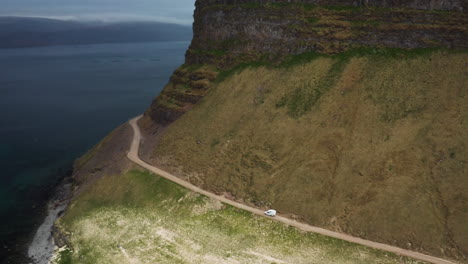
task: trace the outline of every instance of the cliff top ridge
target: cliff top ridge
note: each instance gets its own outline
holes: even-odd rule
[[[197,0],[196,4],[198,8],[213,5],[225,5],[248,4],[264,4],[287,3],[312,4],[315,5],[331,5],[354,6],[372,6],[388,8],[408,8],[424,10],[441,10],[460,11],[464,12],[468,7],[468,0]]]

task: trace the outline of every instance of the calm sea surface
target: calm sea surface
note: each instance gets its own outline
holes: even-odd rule
[[[113,129],[127,120],[143,112],[167,82],[172,72],[183,63],[185,51],[190,42],[161,42],[155,43],[79,45],[20,49],[0,49],[0,250],[4,256],[12,241],[31,233],[39,222],[37,218],[43,205],[51,186],[67,171],[74,160],[85,152]]]

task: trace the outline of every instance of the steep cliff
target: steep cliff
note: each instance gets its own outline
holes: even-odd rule
[[[460,49],[468,49],[467,30],[468,19],[465,12],[467,1],[321,1],[314,0],[304,1],[255,1],[241,0],[221,1],[197,1],[196,5],[193,42],[186,54],[186,65],[177,71],[168,87],[161,96],[162,100],[156,100],[148,113],[159,123],[170,123],[193,106],[205,93],[218,72],[229,70],[236,66],[254,62],[277,63],[287,60],[292,56],[307,53],[335,54],[348,51],[375,52],[384,48],[389,49],[439,48]],[[200,71],[195,71],[202,65],[212,65]]]
[[[458,48],[467,48],[466,35],[466,17],[463,12],[450,12],[433,9],[463,10],[461,1],[198,1],[195,17],[193,42],[187,54],[187,64],[216,63],[225,67],[248,59],[261,60],[278,60],[278,56],[298,54],[310,51],[325,53],[333,53],[365,47],[411,48],[441,47]],[[411,9],[407,7],[416,7],[429,10]],[[364,4],[355,5],[360,2]]]
[[[465,261],[468,254],[467,226],[467,155],[467,56],[468,41],[466,1],[280,1],[215,0],[196,2],[193,42],[186,54],[186,63],[177,70],[164,90],[147,111],[141,125],[147,129],[143,153],[146,159],[203,187],[263,207],[275,207],[281,212],[312,224],[419,251]]]

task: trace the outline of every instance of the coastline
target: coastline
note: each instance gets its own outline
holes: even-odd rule
[[[148,91],[164,85],[174,70],[184,62],[184,55],[190,41],[173,42],[109,44],[31,48],[19,50],[0,50],[1,65],[12,73],[1,80],[14,92],[0,98],[0,107],[11,119],[4,119],[0,152],[6,171],[2,174],[1,205],[2,229],[0,233],[0,264],[18,264],[33,263],[27,257],[28,249],[39,228],[50,213],[49,204],[64,178],[72,173],[73,162],[91,148],[118,125],[126,122],[128,118],[144,111],[153,98],[153,93],[149,96]],[[47,90],[47,104],[34,96],[34,91]],[[23,76],[25,72],[35,74],[38,78],[24,78],[18,83],[16,76]],[[95,74],[96,70],[113,78],[102,80]],[[60,119],[60,132],[54,131],[58,128],[48,125]],[[35,114],[25,116],[23,109],[34,109]],[[78,72],[82,76],[71,85],[66,84],[75,77]],[[90,90],[82,88],[99,82],[99,87]],[[89,128],[84,133],[76,132],[82,127]],[[132,95],[132,100],[120,100],[128,95]],[[95,109],[114,109],[111,111],[95,111]],[[66,94],[82,94],[71,98]],[[10,107],[12,101],[17,102],[14,107]],[[61,111],[57,111],[57,104],[60,104]],[[47,69],[43,66],[44,62],[48,65]],[[119,108],[113,104],[118,101]]]
[[[34,236],[27,249],[27,255],[30,259],[30,264],[48,264],[53,257],[58,248],[53,235],[53,231],[55,222],[63,213],[69,204],[72,188],[71,177],[66,177],[57,187],[52,197],[47,204],[47,215],[42,223],[36,231]]]

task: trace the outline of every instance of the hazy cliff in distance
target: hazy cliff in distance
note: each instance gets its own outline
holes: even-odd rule
[[[88,44],[107,43],[141,42],[190,40],[192,37],[192,30],[190,26],[185,26],[174,24],[170,24],[155,22],[130,22],[108,23],[66,21],[53,19],[35,18],[11,17],[0,17],[0,48],[16,48],[40,46]]]

